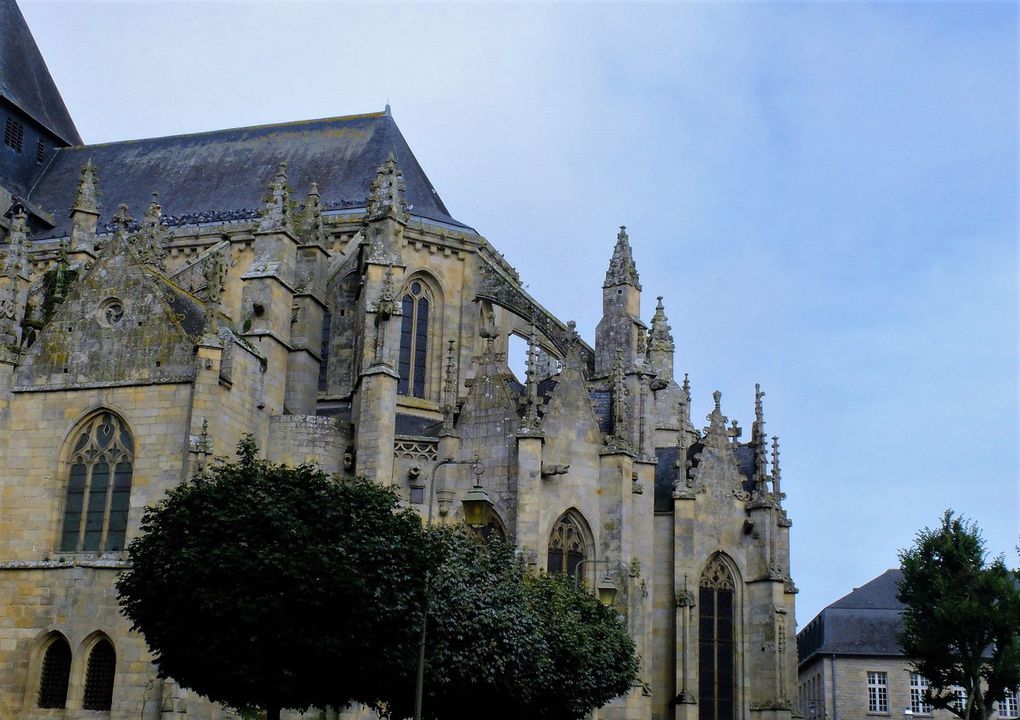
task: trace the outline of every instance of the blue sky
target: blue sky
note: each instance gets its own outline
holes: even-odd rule
[[[1018,461],[1018,21],[1014,3],[566,3],[552,4],[68,3],[21,0],[22,7],[85,141],[95,142],[381,110],[385,102],[453,215],[479,229],[519,269],[532,294],[591,341],[600,315],[600,287],[619,224],[627,224],[644,288],[643,315],[648,320],[661,293],[677,343],[677,371],[691,373],[696,422],[710,410],[712,390],[723,391],[723,411],[750,428],[755,381],[765,388],[767,431],[780,435],[801,626],[828,603],[896,564],[898,551],[950,506],[980,523],[991,549],[1016,567],[1020,509]]]

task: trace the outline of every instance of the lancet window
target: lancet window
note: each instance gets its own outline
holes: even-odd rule
[[[114,649],[110,641],[104,638],[95,643],[88,658],[82,706],[84,710],[92,710],[109,711],[111,708],[116,665],[116,658]]]
[[[421,398],[426,397],[428,344],[431,298],[425,284],[420,280],[412,280],[401,300],[402,317],[398,374],[398,393]]]
[[[67,462],[67,486],[60,544],[60,550],[66,552],[103,552],[124,550],[134,460],[132,436],[122,420],[110,412],[102,412],[88,419],[69,439],[72,444]]]
[[[38,708],[65,708],[66,703],[71,662],[71,651],[67,640],[58,633],[46,648],[42,664],[37,704]]]
[[[734,599],[735,585],[732,573],[722,558],[717,555],[711,558],[704,569],[699,585],[699,720],[732,720],[735,716],[735,666],[734,643],[735,607]]]
[[[563,573],[575,578],[582,568],[581,563],[586,559],[588,552],[584,522],[577,513],[568,510],[555,524],[551,534],[548,549],[548,556],[547,569],[549,573]]]

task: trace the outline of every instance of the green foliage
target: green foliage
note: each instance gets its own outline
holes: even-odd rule
[[[241,708],[263,708],[277,718],[280,708],[341,707],[352,701],[375,702],[394,667],[415,661],[421,614],[422,569],[426,561],[423,528],[415,512],[400,509],[394,492],[367,481],[337,479],[312,466],[290,468],[261,461],[250,436],[238,445],[238,462],[216,464],[207,477],[198,477],[170,491],[164,500],[145,511],[139,536],[129,545],[131,567],[116,583],[123,612],[144,636],[161,674],[218,702]]]
[[[441,527],[430,534],[433,573],[430,579],[430,602],[423,716],[437,720],[467,720],[483,716],[490,720],[538,717],[550,720],[571,720],[579,718],[629,690],[637,669],[634,646],[623,624],[587,590],[575,588],[570,578],[531,574],[509,545],[498,543],[483,544],[468,530]],[[396,719],[412,715],[415,665],[405,667],[388,700],[390,715]]]
[[[1020,685],[1020,592],[1016,573],[1007,569],[1001,556],[988,562],[984,540],[977,525],[946,510],[939,528],[919,531],[914,547],[900,553],[903,576],[898,598],[906,604],[903,633],[898,638],[904,653],[912,659],[917,670],[929,680],[930,701],[933,706],[947,709],[965,720],[987,720],[1006,691]],[[966,692],[967,703],[961,708],[954,701],[957,686]]]

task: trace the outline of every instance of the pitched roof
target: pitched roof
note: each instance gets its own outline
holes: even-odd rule
[[[81,139],[23,16],[15,0],[0,0],[0,95],[68,144],[82,144]]]
[[[158,191],[165,223],[180,224],[255,218],[279,163],[288,162],[288,183],[293,189],[292,199],[300,202],[313,182],[317,182],[324,211],[364,207],[370,187],[380,166],[392,151],[403,175],[411,215],[471,230],[452,218],[388,112],[375,113],[111,143],[60,149],[37,181],[28,199],[54,214],[58,226],[35,235],[35,239],[67,235],[70,225],[67,209],[71,206],[81,167],[90,159],[95,163],[106,219],[121,202],[136,210],[147,207],[151,192]]]
[[[891,569],[826,607],[797,634],[798,654],[802,664],[814,656],[833,654],[837,655],[898,656],[902,653],[896,638],[902,627],[902,616],[904,605],[895,597],[903,574],[899,569]]]

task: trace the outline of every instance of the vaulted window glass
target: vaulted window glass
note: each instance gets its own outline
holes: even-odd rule
[[[889,711],[888,696],[888,688],[887,673],[883,672],[872,672],[867,672],[868,694],[868,711],[872,713],[885,713]]]
[[[700,580],[698,609],[699,615],[699,693],[698,698],[699,720],[733,720],[735,715],[734,600],[734,580],[726,564],[717,555],[709,561]]]
[[[323,317],[320,344],[320,365],[318,383],[318,391],[324,391],[327,389],[328,367],[330,344],[330,337],[332,320],[332,316],[330,312],[325,312]]]
[[[82,708],[86,710],[94,710],[107,711],[111,710],[116,663],[116,656],[112,645],[107,639],[101,639],[93,647],[88,658]]]
[[[1002,700],[998,701],[998,716],[1001,718],[1017,718],[1020,714],[1020,704],[1018,704],[1018,695],[1015,689],[1006,692]]]
[[[933,706],[925,701],[924,697],[929,685],[927,678],[916,672],[912,672],[910,676],[910,699],[911,713],[916,714],[930,715],[933,711]]]
[[[66,704],[68,684],[71,664],[71,651],[66,638],[58,635],[47,647],[43,659],[37,703],[38,708],[64,708]]]
[[[133,468],[133,440],[124,423],[112,413],[104,412],[91,418],[71,435],[72,448],[68,462],[67,486],[60,544],[60,551],[104,552],[124,550]]]
[[[561,573],[576,577],[588,553],[582,521],[573,511],[562,515],[555,525],[551,534],[548,549],[547,572],[552,573]]]
[[[416,280],[411,282],[401,301],[401,327],[400,348],[398,362],[398,390],[400,394],[424,398],[426,390],[429,316],[431,302],[425,286],[421,281]]]

